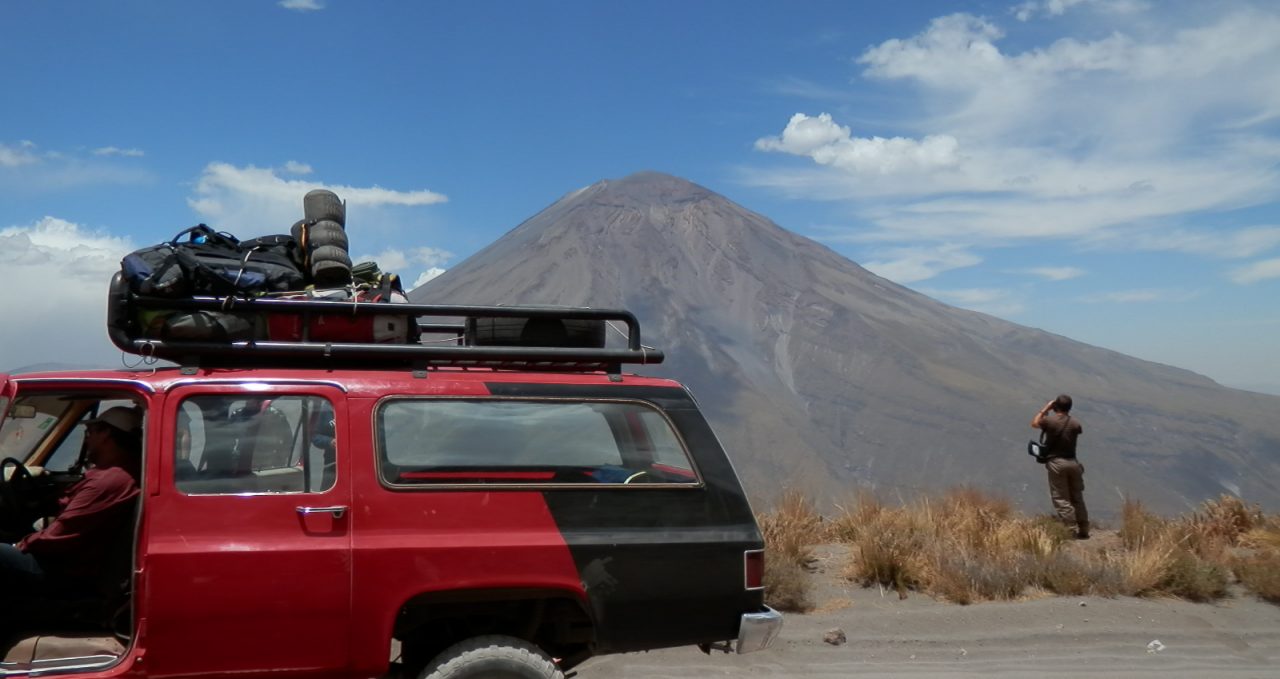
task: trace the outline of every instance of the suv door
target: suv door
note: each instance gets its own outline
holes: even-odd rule
[[[349,663],[351,510],[350,469],[344,393],[328,386],[270,385],[257,382],[243,385],[180,387],[165,400],[159,494],[152,499],[152,522],[146,552],[148,575],[145,640],[151,675],[220,673],[253,674],[314,674],[338,672]]]

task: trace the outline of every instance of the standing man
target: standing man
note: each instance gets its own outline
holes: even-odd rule
[[[1049,402],[1034,416],[1030,427],[1042,430],[1047,460],[1046,464],[1051,500],[1060,519],[1068,525],[1076,525],[1076,539],[1089,539],[1089,526],[1087,509],[1083,498],[1084,484],[1083,479],[1084,469],[1077,459],[1077,439],[1083,431],[1081,423],[1070,415],[1072,400],[1070,396],[1064,394]]]

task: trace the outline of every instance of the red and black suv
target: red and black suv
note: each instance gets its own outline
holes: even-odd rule
[[[622,373],[622,363],[657,363],[662,353],[641,345],[638,324],[628,312],[579,309],[399,305],[397,313],[454,319],[454,324],[421,325],[427,339],[412,345],[299,342],[210,343],[138,339],[121,330],[124,299],[112,299],[110,335],[126,351],[173,361],[176,367],[0,376],[1,542],[16,542],[57,513],[56,496],[87,473],[86,430],[109,410],[126,406],[141,417],[140,491],[127,521],[85,579],[23,597],[24,607],[0,606],[14,633],[3,642],[0,675],[370,677],[392,673],[424,677],[557,677],[593,655],[688,645],[750,652],[771,644],[782,618],[763,604],[761,536],[732,465],[689,393],[677,382]],[[604,327],[614,321],[628,325],[626,348],[605,348]],[[289,312],[332,316],[335,302],[294,302]],[[283,313],[268,301],[239,303],[244,313]]]

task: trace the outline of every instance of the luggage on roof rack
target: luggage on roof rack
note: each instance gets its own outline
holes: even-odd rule
[[[315,299],[248,298],[224,297],[157,298],[134,293],[119,272],[111,280],[107,317],[108,335],[115,346],[128,353],[174,361],[182,365],[221,366],[400,366],[429,367],[446,365],[503,369],[619,372],[621,364],[658,364],[664,360],[662,351],[643,346],[636,316],[625,310],[540,306],[488,306],[393,304]],[[417,323],[417,342],[391,343],[264,339],[257,330],[214,340],[147,336],[143,320],[148,312],[181,312],[210,319],[227,317],[240,319],[256,328],[269,325],[272,317],[284,313],[301,317],[301,327],[310,327],[312,318],[348,316],[385,316],[393,312],[401,317],[450,319],[454,322]],[[627,325],[627,348],[607,348],[604,336],[606,322],[617,321]]]

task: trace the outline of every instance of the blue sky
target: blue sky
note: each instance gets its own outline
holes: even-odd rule
[[[320,185],[347,198],[353,254],[372,256],[412,282],[457,263],[564,194],[600,180],[652,169],[694,180],[888,277],[946,302],[1206,375],[1225,384],[1280,393],[1280,362],[1272,358],[1280,319],[1280,9],[1274,3],[1065,0],[954,3],[764,2],[448,2],[262,1],[212,2],[4,3],[0,18],[0,275],[14,283],[0,305],[0,365],[51,360],[114,361],[102,330],[103,284],[123,254],[202,221],[244,237],[284,231],[301,213],[301,194]]]

